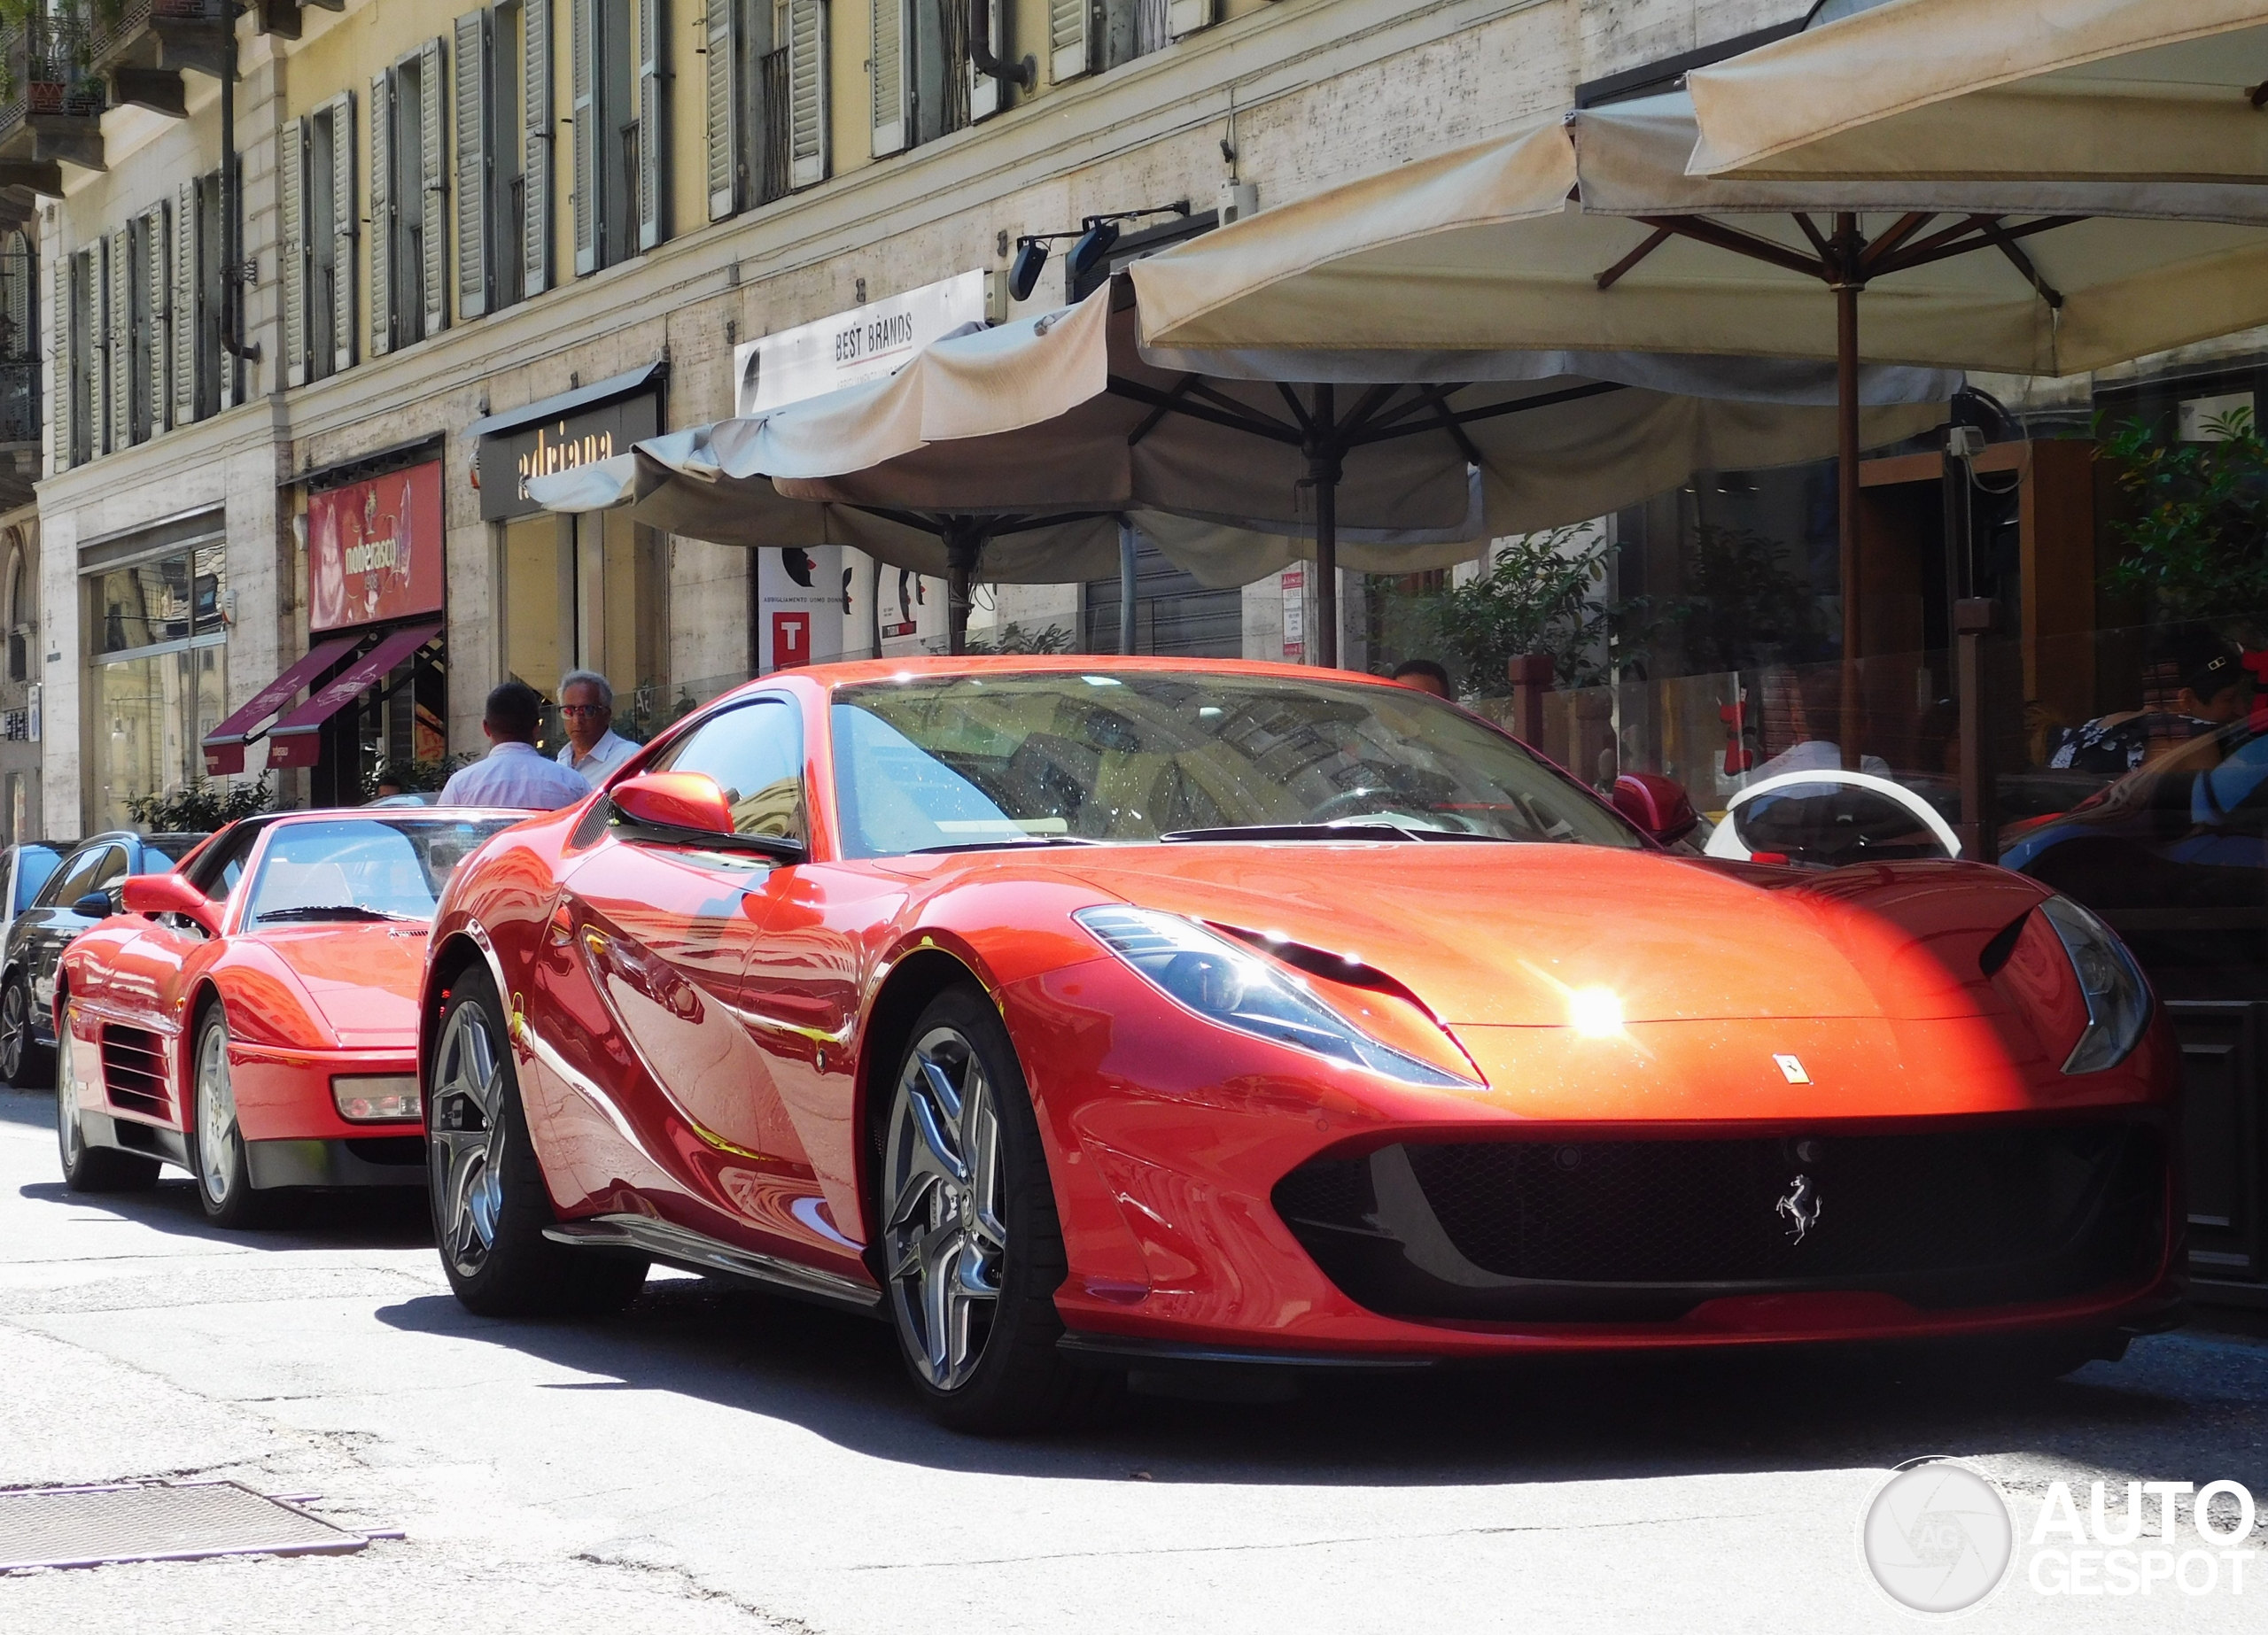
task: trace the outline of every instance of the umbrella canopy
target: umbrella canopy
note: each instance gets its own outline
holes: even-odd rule
[[[1978,4],[1976,0],[1896,0],[1688,74],[1700,135],[1688,163],[1692,174],[1802,179],[1984,179],[1998,177],[2254,182],[2268,177],[2268,125],[2258,89],[2268,81],[2268,4],[2260,0],[2030,0],[2024,4]]]
[[[1166,554],[1208,585],[1245,583],[1310,554],[1324,566],[1405,573],[1472,557],[1481,539],[1585,521],[1679,484],[1697,468],[1759,468],[1814,458],[1835,446],[1833,376],[1826,369],[1722,360],[1506,353],[1455,376],[1391,359],[1402,376],[1346,376],[1363,387],[1335,399],[1332,383],[1297,393],[1269,376],[1159,368],[1140,356],[1130,287],[1121,283],[1066,310],[933,343],[892,377],[649,442],[616,475],[542,478],[530,492],[554,506],[633,502],[658,527],[734,544],[809,543],[815,521],[826,542],[855,543],[902,567],[960,563],[981,538],[969,576],[1007,580],[1087,578],[1102,516],[1124,514]],[[1869,436],[1891,442],[1935,423],[1957,381],[1943,374],[1889,370],[1870,380]],[[1321,662],[1333,662],[1332,575],[1320,574]],[[814,522],[795,514],[799,503],[825,508]]]

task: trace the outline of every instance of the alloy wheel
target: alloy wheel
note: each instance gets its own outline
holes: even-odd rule
[[[228,1058],[228,1033],[225,1026],[216,1022],[206,1029],[199,1042],[196,1077],[198,1127],[198,1178],[214,1205],[226,1205],[237,1183],[236,1144],[237,1138],[237,1112]]]
[[[462,1276],[478,1273],[495,1243],[502,1204],[505,1126],[501,1105],[501,1064],[492,1021],[485,1004],[469,1002],[459,1004],[449,1015],[436,1053],[432,1088],[430,1160],[442,1252]]]
[[[83,1138],[80,1125],[76,1083],[72,1072],[67,1036],[58,1042],[56,1058],[57,1128],[61,1163],[67,1178],[79,1161]]]
[[[24,1065],[29,1034],[29,1002],[21,982],[12,980],[0,989],[0,1083],[12,1084]]]
[[[958,1028],[941,1026],[920,1036],[910,1052],[897,1086],[886,1149],[884,1250],[890,1300],[915,1368],[933,1389],[951,1392],[966,1384],[976,1369],[998,1311],[1007,1244],[1003,1205],[1000,1127],[994,1090],[972,1043]]]

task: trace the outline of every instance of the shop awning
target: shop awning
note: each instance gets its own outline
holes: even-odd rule
[[[221,722],[201,741],[207,776],[220,776],[243,772],[245,761],[245,748],[262,722],[287,706],[291,699],[318,675],[353,650],[353,639],[335,639],[322,642],[283,671],[249,701]]]
[[[270,731],[268,764],[272,769],[315,765],[319,755],[319,730],[323,723],[364,691],[378,682],[442,631],[439,623],[395,631],[352,663]]]

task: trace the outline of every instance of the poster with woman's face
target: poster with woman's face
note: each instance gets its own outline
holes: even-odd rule
[[[432,462],[311,495],[308,519],[311,631],[320,632],[439,611],[443,604],[441,467]]]

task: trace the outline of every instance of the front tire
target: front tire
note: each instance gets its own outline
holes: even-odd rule
[[[896,1076],[880,1174],[882,1272],[888,1306],[909,1372],[933,1417],[951,1429],[982,1434],[1011,1434],[1050,1428],[1084,1409],[1107,1384],[1106,1376],[1068,1363],[1056,1345],[1064,1329],[1052,1300],[1068,1269],[1036,1119],[1014,1047],[996,1011],[981,990],[965,985],[938,995],[919,1018]]]
[[[214,1225],[231,1229],[247,1229],[261,1225],[268,1213],[268,1198],[253,1187],[249,1173],[248,1152],[239,1127],[229,1056],[229,1034],[224,1012],[216,1003],[199,1018],[192,1070],[192,1100],[184,1144],[205,1215]]]
[[[446,1274],[460,1303],[478,1315],[521,1317],[595,1314],[617,1309],[636,1296],[645,1281],[648,1260],[619,1251],[566,1246],[543,1236],[558,1220],[528,1132],[498,995],[485,971],[475,967],[458,980],[445,1005],[426,1091],[430,1198],[436,1239]]]
[[[61,1169],[66,1187],[74,1193],[103,1193],[143,1190],[156,1185],[160,1167],[158,1159],[107,1148],[90,1146],[85,1140],[79,1112],[75,1081],[71,1073],[67,1034],[58,1033],[58,1049],[54,1052],[56,1065],[57,1131]]]

